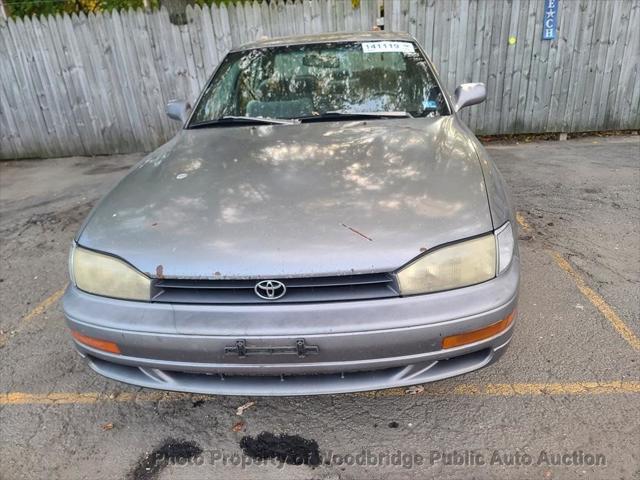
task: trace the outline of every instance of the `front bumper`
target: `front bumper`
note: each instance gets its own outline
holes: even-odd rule
[[[519,283],[519,260],[515,257],[510,268],[496,279],[470,287],[426,295],[378,300],[311,304],[259,305],[242,306],[158,304],[117,300],[87,294],[71,286],[62,300],[69,328],[88,336],[117,343],[122,355],[107,353],[76,342],[76,347],[96,372],[113,379],[146,387],[187,392],[238,395],[308,395],[371,390],[429,382],[465,373],[482,367],[497,359],[510,340],[513,325],[491,338],[460,347],[442,350],[441,343],[443,337],[481,328],[502,320],[516,308]],[[284,352],[300,340],[318,349],[306,355],[265,353],[265,349]],[[235,344],[241,340],[257,352],[243,357],[233,352]]]

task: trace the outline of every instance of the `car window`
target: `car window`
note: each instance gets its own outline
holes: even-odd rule
[[[216,118],[223,115],[231,115],[237,109],[234,100],[237,91],[236,84],[240,69],[238,63],[226,62],[222,64],[218,74],[213,78],[212,82],[205,95],[207,95],[206,101],[199,103],[200,116],[207,118]]]
[[[337,111],[358,113],[365,112],[407,112],[414,116],[431,116],[449,113],[441,91],[427,62],[413,43],[381,41],[301,45],[248,50],[229,54],[206,88],[195,110],[192,123],[205,122],[227,116],[265,117],[286,119],[307,117]]]

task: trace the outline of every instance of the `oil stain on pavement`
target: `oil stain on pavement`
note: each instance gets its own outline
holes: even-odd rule
[[[316,466],[320,464],[320,456],[318,444],[315,440],[306,439],[297,435],[290,435],[284,434],[278,435],[268,432],[263,432],[255,437],[247,436],[243,437],[240,442],[240,446],[245,454],[252,458],[263,460],[274,459],[287,464]]]
[[[171,438],[167,438],[163,443],[150,453],[143,456],[132,470],[128,478],[130,480],[154,480],[159,476],[163,469],[167,467],[170,463],[176,463],[180,464],[200,455],[204,452],[195,442],[182,440],[178,440]]]

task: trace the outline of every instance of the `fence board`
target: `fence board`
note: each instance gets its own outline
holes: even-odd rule
[[[584,55],[585,61],[585,76],[580,82],[580,86],[584,89],[579,98],[581,99],[579,111],[574,114],[575,125],[574,130],[581,129],[586,122],[589,112],[589,106],[593,99],[591,98],[597,78],[598,66],[596,62],[599,48],[599,40],[602,30],[604,17],[603,13],[607,4],[603,2],[592,4],[593,8],[590,14],[593,19],[593,25],[589,28],[591,31],[591,38],[589,43],[589,47]]]
[[[571,92],[572,96],[571,110],[567,112],[570,117],[569,128],[572,131],[576,129],[578,125],[578,120],[583,109],[585,88],[588,75],[587,71],[589,63],[588,58],[589,50],[586,46],[591,44],[593,38],[594,24],[594,11],[597,5],[587,0],[581,0],[579,6],[582,11],[582,22],[583,28],[580,29],[576,46],[577,52],[573,55],[577,58],[576,65],[577,73],[580,72],[581,76],[576,76],[574,82]]]
[[[523,99],[524,108],[522,118],[521,128],[518,133],[524,133],[529,129],[533,130],[532,126],[533,110],[535,106],[536,98],[535,99],[536,86],[538,82],[538,74],[540,58],[542,26],[538,12],[539,5],[535,1],[530,0],[533,24],[532,33],[532,41],[530,49],[529,62],[527,78],[527,87]],[[541,1],[540,5],[544,5]]]
[[[180,126],[164,116],[165,102],[179,97],[193,102],[213,70],[231,48],[260,37],[353,30],[369,30],[376,24],[378,0],[361,0],[356,9],[349,0],[271,0],[187,8],[185,25],[171,25],[166,9],[149,12],[134,10],[96,14],[0,20],[0,158],[14,158],[141,151],[153,149],[170,138]],[[411,32],[431,56],[450,92],[461,82],[482,81],[488,85],[489,101],[462,112],[462,118],[479,134],[640,128],[640,28],[640,0],[560,0],[558,40],[541,41],[544,0],[383,0],[386,29]],[[510,34],[517,38],[515,45],[507,44]]]
[[[567,41],[564,35],[559,35],[552,50],[549,61],[548,68],[547,86],[548,90],[545,94],[550,99],[544,111],[541,119],[546,130],[554,131],[560,128],[554,121],[557,117],[554,113],[559,111],[560,107],[560,97],[559,93],[562,85],[562,76],[563,72],[561,66],[562,59],[569,56],[567,50]],[[570,16],[567,2],[560,3],[559,14],[559,32],[564,32],[571,25],[570,21]]]
[[[628,35],[625,44],[625,48],[620,79],[620,85],[623,89],[619,90],[621,113],[614,118],[614,123],[622,128],[627,124],[634,121],[638,122],[640,116],[638,112],[640,103],[640,81],[637,80],[640,76],[640,42],[640,30],[638,26],[640,23],[640,2],[635,2],[630,14],[628,28]]]
[[[498,113],[510,109],[510,103],[513,85],[512,81],[516,68],[516,52],[518,25],[519,13],[521,6],[521,0],[514,0],[510,7],[510,13],[507,36],[505,47],[506,51],[504,74],[500,108]],[[500,133],[508,132],[507,127],[508,115],[499,115],[498,124],[498,128]],[[513,35],[516,39],[516,45],[509,45],[509,37]],[[465,81],[472,81],[471,78]]]
[[[557,40],[545,41],[541,41],[542,31],[542,26],[539,22],[540,28],[536,33],[536,36],[539,40],[539,44],[534,44],[534,48],[538,52],[534,59],[536,67],[533,76],[536,80],[535,86],[530,97],[531,105],[529,113],[530,117],[527,121],[534,131],[545,131],[546,126],[543,122],[546,118],[546,111],[549,105],[551,93],[550,90],[553,79],[548,77],[549,64],[553,54],[551,51],[557,47]]]
[[[39,103],[35,92],[31,86],[31,79],[29,69],[30,61],[28,52],[20,40],[25,36],[23,20],[19,19],[15,22],[10,20],[8,24],[10,33],[9,52],[11,52],[10,59],[11,66],[3,66],[0,70],[6,70],[16,76],[14,81],[3,82],[3,88],[11,88],[7,93],[15,98],[13,109],[7,111],[15,113],[17,125],[16,135],[24,137],[24,141],[30,153],[34,153],[41,156],[46,156],[48,152],[46,136],[42,135],[44,129],[40,120]]]
[[[487,116],[490,120],[489,126],[485,130],[501,133],[500,128],[500,123],[503,100],[504,82],[509,31],[510,17],[512,9],[512,0],[508,0],[500,2],[501,10],[495,15],[500,21],[497,25],[498,30],[496,36],[497,47],[493,49],[494,54],[490,58],[495,58],[495,62],[491,65],[490,69],[492,81],[488,83],[495,85],[492,96],[493,102],[487,104]]]
[[[57,95],[55,91],[51,88],[51,83],[47,80],[51,72],[47,71],[48,63],[48,54],[47,49],[42,43],[42,33],[40,27],[40,22],[25,22],[25,30],[26,36],[22,39],[25,45],[34,53],[33,72],[34,89],[37,96],[44,125],[46,129],[44,133],[47,139],[47,148],[55,155],[63,149],[59,139],[64,135],[58,135],[57,126],[66,123],[57,113],[58,109],[55,104]]]
[[[0,142],[0,157],[9,158],[17,157],[19,152],[26,150],[21,138],[18,134],[17,117],[17,111],[18,107],[16,103],[19,99],[15,89],[18,85],[12,84],[13,78],[13,73],[10,69],[11,62],[9,56],[9,45],[10,35],[7,22],[0,22],[0,63],[6,68],[0,68],[0,85],[4,86],[0,91],[0,132],[5,132],[2,136],[4,140]]]
[[[594,102],[594,108],[596,109],[595,116],[596,129],[599,129],[604,123],[605,114],[611,79],[613,75],[616,53],[619,54],[618,44],[619,32],[621,24],[620,13],[622,6],[620,1],[612,2],[613,9],[609,33],[607,40],[606,57],[604,68],[602,86],[600,92],[600,98],[599,102]]]
[[[596,60],[593,64],[595,71],[595,75],[593,89],[590,95],[593,100],[589,102],[589,108],[585,110],[582,120],[584,125],[597,125],[598,121],[598,111],[602,90],[606,81],[605,77],[608,64],[607,61],[607,54],[610,48],[612,20],[613,10],[617,2],[615,0],[605,3],[604,10],[600,23],[601,27],[598,32],[597,39],[597,53]]]
[[[560,131],[568,131],[570,121],[572,93],[575,89],[574,86],[577,76],[577,55],[570,53],[575,53],[579,29],[574,25],[581,25],[582,10],[579,6],[574,4],[570,9],[572,14],[569,24],[575,27],[568,29],[567,40],[565,48],[565,54],[562,63],[562,80],[560,92],[559,103],[556,119],[556,129]],[[568,12],[564,12],[566,17]]]
[[[493,7],[495,3],[495,0],[489,1],[488,0],[483,2],[485,10],[485,15],[482,30],[482,50],[480,56],[480,76],[474,81],[479,81],[485,83],[487,87],[487,92],[489,96],[489,90],[493,88],[494,84],[489,81],[490,64],[491,58],[496,55],[492,50],[492,46],[491,42],[493,29],[492,20]],[[475,130],[480,133],[487,132],[485,126],[490,120],[486,113],[487,109],[487,102],[483,102],[474,113],[477,115],[476,126]],[[446,56],[446,49],[442,54]],[[449,86],[450,91],[453,87]]]

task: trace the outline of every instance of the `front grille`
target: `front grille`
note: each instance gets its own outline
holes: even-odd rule
[[[286,294],[278,300],[265,300],[256,295],[254,287],[261,279],[247,280],[207,280],[163,279],[155,281],[157,292],[152,301],[163,303],[207,304],[274,304],[342,301],[377,299],[399,296],[393,275],[385,273],[350,275],[341,276],[279,279],[286,287]]]

